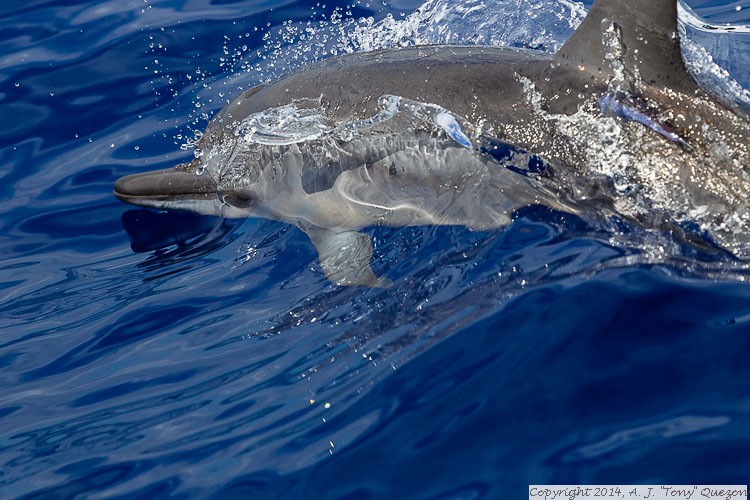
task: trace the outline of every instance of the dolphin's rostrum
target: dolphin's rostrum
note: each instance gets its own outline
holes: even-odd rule
[[[611,187],[610,210],[648,222],[650,211],[664,213],[675,223],[695,219],[721,244],[740,253],[744,244],[737,231],[750,226],[748,143],[750,123],[703,92],[688,73],[680,56],[675,0],[598,0],[579,29],[556,55],[515,49],[472,46],[427,46],[353,54],[325,60],[278,81],[248,90],[216,115],[197,146],[195,160],[173,169],[127,176],[116,181],[115,196],[128,203],[161,209],[176,209],[229,217],[264,217],[297,225],[312,239],[326,277],[339,284],[381,286],[389,281],[375,276],[370,267],[372,244],[362,228],[379,224],[396,226],[444,224],[483,229],[508,225],[515,210],[534,203],[573,213],[589,211],[592,192]],[[605,124],[611,144],[594,135]]]

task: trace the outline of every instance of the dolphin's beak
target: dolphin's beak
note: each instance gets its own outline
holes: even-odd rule
[[[130,175],[118,179],[115,184],[114,193],[117,198],[130,204],[161,209],[181,209],[206,214],[215,214],[218,203],[218,198],[216,185],[208,175],[200,175],[177,168]]]

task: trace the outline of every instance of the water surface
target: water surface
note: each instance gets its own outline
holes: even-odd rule
[[[134,210],[112,197],[113,182],[122,175],[170,166],[193,156],[189,145],[210,115],[243,89],[293,70],[312,60],[352,51],[427,42],[485,43],[556,51],[584,15],[582,6],[568,2],[507,0],[476,9],[479,2],[316,3],[287,1],[149,0],[44,1],[0,6],[0,178],[0,424],[0,497],[177,497],[326,498],[523,498],[529,483],[690,483],[747,484],[750,480],[750,370],[750,292],[746,267],[721,251],[625,224],[616,231],[598,231],[579,218],[541,207],[524,209],[508,229],[483,232],[454,227],[369,228],[375,242],[374,269],[395,281],[391,290],[337,287],[323,278],[313,247],[300,230],[271,221],[234,221]],[[694,0],[688,3],[707,25],[688,25],[687,59],[714,89],[742,107],[750,84],[750,46],[744,26],[750,25],[750,3]]]

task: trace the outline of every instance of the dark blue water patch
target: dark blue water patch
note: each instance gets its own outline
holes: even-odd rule
[[[52,213],[48,213],[28,219],[20,227],[21,231],[28,233],[39,233],[48,235],[63,234],[73,237],[77,237],[85,235],[94,236],[105,236],[120,232],[120,228],[109,220],[102,218],[103,207],[94,206],[92,207],[84,207]]]
[[[179,487],[182,482],[179,476],[176,474],[169,478],[150,485],[145,486],[141,488],[134,488],[133,491],[120,495],[115,495],[110,498],[120,500],[143,498],[169,498],[178,500],[191,498],[189,494],[176,494],[175,490]]]
[[[0,356],[0,369],[12,365],[14,361],[19,357],[19,353],[15,352],[6,352]]]
[[[490,136],[484,135],[479,138],[480,143],[479,150],[480,154],[501,165],[510,170],[525,176],[534,177],[545,174],[550,168],[549,163],[541,157],[512,144]]]
[[[111,53],[103,59],[88,60],[83,63],[84,67],[68,66],[59,67],[56,72],[50,72],[48,67],[24,71],[14,77],[22,86],[23,92],[15,92],[8,96],[15,100],[0,107],[0,116],[12,126],[4,128],[0,135],[0,142],[11,144],[26,139],[31,132],[34,136],[44,137],[46,142],[53,145],[69,143],[79,137],[88,137],[109,127],[113,123],[153,109],[155,99],[149,88],[147,92],[130,92],[112,93],[110,87],[114,75],[122,74],[126,75],[137,74],[142,70],[144,61],[132,61],[123,66],[123,61],[129,61],[133,58]],[[145,83],[141,77],[125,77],[125,88],[137,88]],[[55,110],[54,118],[49,114],[51,109]],[[102,112],[105,104],[108,113]]]
[[[31,379],[40,378],[69,371],[103,357],[122,346],[155,334],[176,321],[183,321],[193,315],[200,313],[200,308],[182,306],[166,310],[160,307],[138,311],[138,313],[121,319],[107,331],[83,344],[71,351],[61,355],[51,364],[26,374],[26,377]]]
[[[59,471],[75,479],[60,487],[39,490],[24,497],[25,498],[57,499],[62,498],[73,498],[110,487],[123,482],[137,475],[145,472],[153,466],[143,461],[92,468],[91,460],[87,460],[82,463],[67,467],[65,471]]]
[[[729,393],[740,398],[750,389],[742,361],[750,352],[750,329],[723,331],[707,327],[692,304],[698,297],[723,311],[746,310],[747,289],[740,285],[717,285],[698,290],[647,271],[626,271],[624,276],[631,285],[613,287],[611,274],[566,291],[553,288],[534,291],[513,301],[488,318],[457,333],[397,371],[370,392],[371,396],[352,407],[348,420],[372,412],[379,401],[396,400],[396,410],[359,441],[336,453],[326,462],[293,475],[262,480],[263,475],[237,479],[237,492],[251,484],[274,491],[268,498],[303,498],[312,492],[325,490],[328,498],[426,497],[448,494],[470,478],[488,487],[487,497],[523,497],[527,484],[611,484],[624,481],[634,484],[649,481],[676,484],[707,480],[719,484],[745,484],[749,462],[738,450],[749,443],[748,418],[735,413],[724,396]],[[631,439],[590,460],[570,461],[570,450],[581,449],[631,428]],[[656,430],[637,433],[637,428],[650,426]],[[721,468],[709,466],[711,459],[723,464]]]
[[[0,267],[0,271],[6,271],[11,270],[22,269],[31,266],[37,265],[39,263],[37,262],[31,261],[27,261],[25,262],[21,262],[13,264],[10,264]]]
[[[70,192],[78,188],[84,188],[92,190],[96,189],[101,192],[100,184],[105,184],[110,186],[112,178],[116,176],[115,169],[105,166],[97,166],[75,174],[68,178],[63,179],[57,186],[47,192],[52,196],[59,196]]]
[[[136,382],[126,382],[84,395],[85,396],[70,402],[70,407],[78,407],[91,405],[100,403],[100,402],[128,395],[128,394],[161,385],[179,383],[196,375],[196,371],[185,371],[183,372],[171,373],[166,375]]]
[[[134,252],[147,252],[167,247],[172,245],[185,243],[189,240],[200,235],[204,235],[222,224],[222,219],[215,217],[201,216],[196,214],[173,212],[155,212],[147,210],[128,210],[122,214],[122,225],[131,240],[131,247]]]
[[[32,11],[42,5],[49,3],[49,0],[27,0],[21,4],[11,3],[3,4],[0,8],[0,13],[4,16],[16,15],[19,14]],[[79,0],[79,4],[84,0]],[[76,2],[73,0],[70,4]]]
[[[16,183],[28,175],[26,168],[19,168],[35,164],[37,160],[36,157],[38,154],[42,141],[37,138],[23,141],[11,147],[0,148],[0,161],[7,165],[14,165],[16,168],[3,169],[0,173],[0,191],[6,199],[13,198]]]
[[[29,257],[56,251],[72,251],[83,254],[95,254],[103,247],[112,247],[128,241],[119,222],[120,204],[115,200],[103,205],[92,204],[65,208],[53,208],[43,211],[32,210],[33,214],[23,218],[24,209],[13,210],[7,214],[9,221],[20,220],[19,226],[6,228],[8,240],[1,252],[6,255],[23,256]]]
[[[16,405],[17,406],[11,406],[0,408],[0,419],[4,418],[21,409],[21,407]],[[0,473],[0,477],[2,476]]]

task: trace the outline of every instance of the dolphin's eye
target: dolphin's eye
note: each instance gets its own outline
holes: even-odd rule
[[[234,207],[245,209],[252,208],[256,205],[257,201],[256,197],[252,193],[245,191],[233,191],[223,194],[222,198],[223,202]]]

